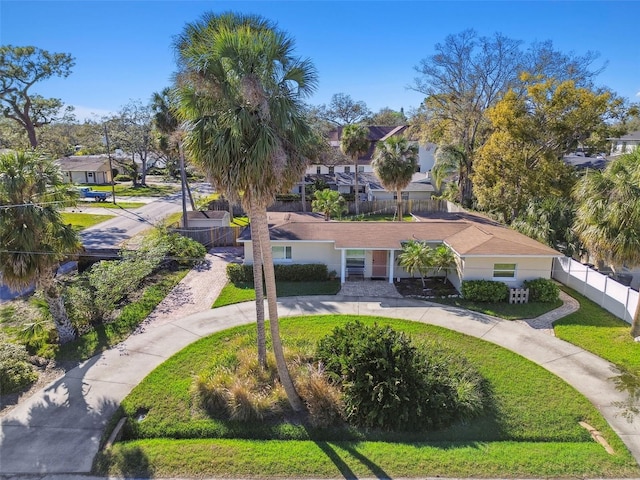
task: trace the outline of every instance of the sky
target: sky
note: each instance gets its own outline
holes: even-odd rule
[[[230,11],[257,14],[275,22],[295,40],[296,55],[311,59],[318,72],[318,87],[314,95],[304,101],[313,105],[327,104],[335,93],[345,93],[356,101],[364,101],[373,112],[385,107],[408,112],[420,105],[423,95],[409,88],[418,74],[415,69],[421,60],[435,53],[435,44],[444,42],[446,36],[471,28],[484,37],[499,33],[527,44],[551,39],[556,50],[579,55],[592,51],[601,54],[595,66],[607,66],[595,81],[598,86],[606,86],[632,102],[640,101],[640,43],[634,39],[637,20],[640,16],[640,1],[454,1],[331,1],[237,1],[157,0],[135,1],[105,0],[61,1],[0,0],[0,44],[19,46],[32,45],[51,52],[71,54],[76,60],[71,75],[66,78],[54,78],[34,85],[31,92],[60,99],[67,105],[74,105],[77,119],[97,118],[116,112],[132,100],[147,102],[153,93],[171,85],[175,64],[173,41],[189,23],[198,21],[205,12],[221,13]]]

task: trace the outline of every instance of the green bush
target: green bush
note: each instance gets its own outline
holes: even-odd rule
[[[458,419],[474,417],[483,411],[485,398],[483,378],[458,354],[415,347],[404,333],[375,324],[367,326],[357,320],[335,329],[332,334],[320,340],[317,349],[317,356],[332,383],[341,385],[344,397],[345,417],[349,423],[355,426],[388,430],[404,430],[433,429],[443,427]]]
[[[462,282],[461,292],[464,299],[471,301],[495,303],[507,301],[509,294],[509,288],[505,283],[496,281],[484,280],[468,280]]]
[[[206,248],[200,243],[188,237],[183,236],[178,233],[170,233],[165,227],[158,227],[145,237],[141,249],[147,251],[160,249],[169,258],[176,261],[181,265],[188,265],[197,263],[203,259],[207,252]]]
[[[326,281],[328,278],[328,270],[326,264],[299,264],[283,265],[279,264],[274,266],[276,280],[286,282],[321,281]],[[253,265],[237,264],[232,263],[227,266],[227,275],[230,281],[235,284],[253,282]]]
[[[529,297],[530,301],[535,301],[547,303],[551,303],[557,301],[559,297],[560,290],[556,283],[549,279],[539,278],[538,279],[523,281],[523,287],[529,289]]]
[[[31,384],[37,379],[38,375],[33,366],[29,361],[29,357],[24,346],[8,343],[0,343],[0,391],[4,394],[15,392]]]
[[[114,177],[114,181],[119,182],[123,182],[132,181],[132,177],[130,175],[124,174],[118,174]]]

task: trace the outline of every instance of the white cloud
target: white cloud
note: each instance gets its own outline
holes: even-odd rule
[[[635,96],[638,97],[640,97],[640,91],[638,91]]]
[[[90,120],[95,121],[100,121],[104,117],[113,115],[116,113],[111,111],[103,109],[99,109],[77,105],[73,105],[74,109],[73,113],[75,116],[77,121],[82,123],[82,122]]]

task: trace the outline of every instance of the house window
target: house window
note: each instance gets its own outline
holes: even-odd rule
[[[350,173],[351,169],[350,170],[350,166],[345,166],[344,169],[344,173]]]
[[[516,264],[510,263],[495,263],[493,270],[493,278],[516,278]]]
[[[360,173],[364,173],[364,166],[358,166],[358,172]]]
[[[328,169],[328,173],[331,175],[335,174],[334,173],[334,166],[329,166]]]
[[[88,177],[93,177],[93,172],[88,172]]]
[[[320,175],[321,173],[321,166],[317,166],[316,169],[316,174]]]
[[[292,260],[292,253],[291,246],[272,246],[272,252],[273,260],[275,261]]]
[[[360,269],[363,273],[365,264],[365,250],[346,250],[346,265],[347,269]]]

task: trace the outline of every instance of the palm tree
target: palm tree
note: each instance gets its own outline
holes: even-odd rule
[[[456,258],[451,248],[444,244],[442,244],[431,251],[430,261],[431,267],[438,273],[444,271],[445,273],[443,281],[445,284],[447,280],[447,274],[451,268],[453,268],[456,264]]]
[[[355,125],[348,125],[343,128],[340,147],[341,151],[346,155],[351,158],[354,166],[355,200],[355,205],[356,215],[359,215],[359,196],[358,173],[358,159],[367,153],[370,146],[369,133],[369,129],[362,125],[353,124]]]
[[[303,405],[295,389],[286,364],[280,336],[274,271],[266,208],[274,201],[276,193],[290,189],[301,176],[306,166],[313,133],[304,116],[304,106],[301,99],[313,92],[318,76],[310,61],[293,56],[294,41],[266,20],[257,16],[243,16],[230,13],[220,15],[206,14],[200,22],[187,25],[176,44],[180,69],[177,79],[180,117],[188,123],[185,147],[194,161],[203,166],[217,189],[224,191],[229,198],[240,200],[249,212],[255,260],[262,263],[267,297],[272,341],[279,376],[293,410],[299,412],[303,410]],[[261,280],[256,275],[253,282],[256,287]]]
[[[618,265],[640,265],[640,148],[633,152],[623,155],[611,161],[603,171],[590,171],[575,185],[574,196],[578,203],[574,228],[588,252],[600,260]],[[634,338],[640,336],[640,303],[639,301],[632,322],[631,334]]]
[[[403,220],[402,195],[402,190],[410,183],[418,165],[418,147],[414,144],[410,144],[405,137],[391,137],[384,141],[378,142],[372,163],[373,170],[380,180],[385,189],[396,192],[397,206],[397,213],[399,221]]]
[[[70,225],[64,224],[59,211],[61,207],[73,200],[75,196],[63,185],[61,171],[50,159],[42,157],[34,151],[4,153],[0,155],[0,243],[0,273],[4,282],[12,289],[23,289],[35,282],[36,288],[42,292],[54,321],[61,344],[74,340],[77,333],[68,316],[55,277],[61,260],[79,250],[80,246],[77,235]]]
[[[332,216],[339,216],[346,211],[345,202],[344,198],[340,195],[338,191],[327,189],[317,190],[314,194],[315,199],[312,202],[312,207],[313,211],[323,213],[326,221],[330,220]]]
[[[410,240],[403,245],[402,251],[398,256],[398,261],[400,266],[413,276],[416,272],[420,274],[423,289],[426,289],[425,281],[425,277],[430,269],[432,268],[432,250],[425,242],[414,240]]]

